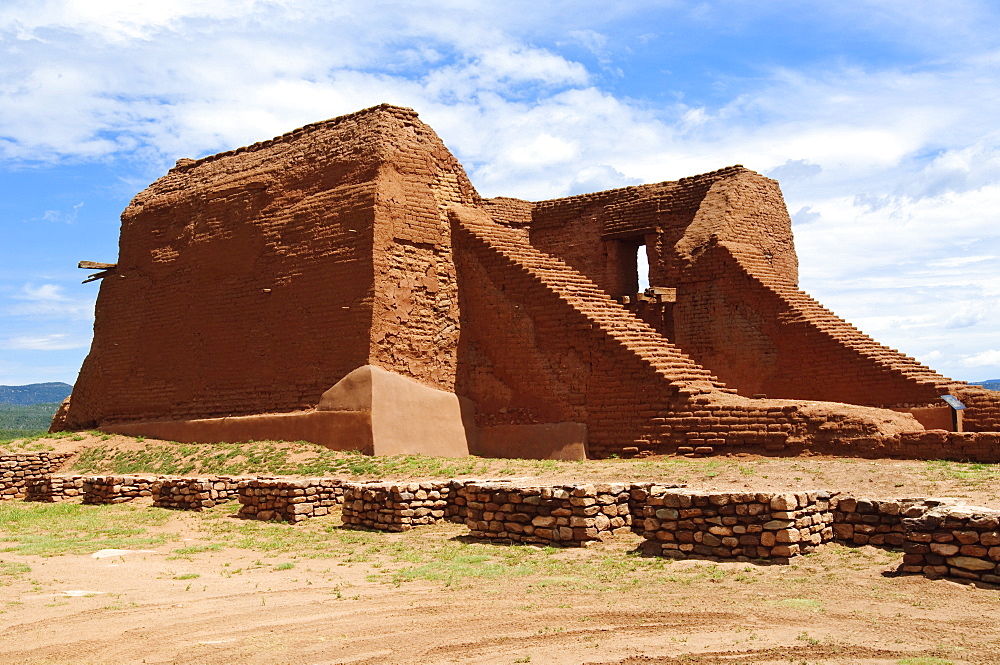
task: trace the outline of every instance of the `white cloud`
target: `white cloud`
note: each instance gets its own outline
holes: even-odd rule
[[[449,0],[416,4],[393,0],[323,2],[280,0],[196,0],[156,1],[12,0],[0,7],[0,159],[39,161],[127,155],[148,160],[154,173],[181,157],[193,157],[265,139],[301,125],[386,101],[415,107],[456,153],[482,193],[538,199],[686,176],[737,163],[779,178],[795,220],[803,286],[820,300],[882,341],[943,364],[942,371],[961,371],[960,357],[988,352],[1000,328],[1000,282],[995,271],[1000,250],[1000,135],[994,121],[1000,102],[1000,57],[987,3],[865,2],[809,7],[782,1],[748,10],[745,3],[644,2],[471,3]],[[779,16],[791,7],[832,30],[844,29],[919,55],[902,64],[865,65],[851,59],[766,69],[758,62],[753,76],[726,80],[735,92],[685,103],[681,88],[633,100],[602,86],[602,77],[560,51],[559,43],[590,50],[604,65],[618,54],[662,38],[669,21],[643,26],[644,38],[614,34],[614,22],[627,15],[685,16],[701,26],[723,25],[733,35],[762,16]],[[93,302],[72,300],[50,284],[27,288],[7,311],[19,316],[88,317]],[[681,69],[684,62],[663,62],[657,68]],[[67,221],[70,212],[53,210],[51,218]]]
[[[985,366],[1000,367],[1000,350],[994,349],[989,350],[970,356],[965,357],[961,359],[960,364],[965,367],[974,368],[979,368]]]
[[[6,314],[10,316],[32,318],[54,318],[70,320],[85,320],[93,317],[94,305],[94,299],[72,298],[64,294],[62,286],[50,283],[39,285],[25,284],[20,291],[10,297],[14,302],[6,308]]]
[[[86,337],[76,337],[62,333],[32,336],[18,336],[0,339],[0,349],[28,351],[51,351],[86,348],[90,347],[90,339]]]

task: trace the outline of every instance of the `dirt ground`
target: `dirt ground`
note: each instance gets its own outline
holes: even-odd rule
[[[114,552],[85,543],[56,554],[24,553],[15,524],[0,524],[0,596],[0,663],[94,663],[274,664],[281,663],[624,663],[946,665],[1000,663],[1000,590],[894,574],[902,555],[873,548],[829,545],[786,566],[661,560],[637,555],[638,536],[583,549],[554,549],[471,542],[460,525],[425,527],[401,535],[346,531],[335,514],[295,526],[237,520],[233,503],[198,514],[158,509],[146,504],[83,508],[107,524],[156,517],[133,532],[160,542],[133,545]],[[544,481],[642,478],[672,468],[676,477],[656,479],[704,487],[800,487],[849,490],[873,496],[955,496],[973,504],[999,507],[995,469],[902,461],[740,458],[722,461],[616,460],[546,466],[534,473]],[[495,463],[523,477],[533,467]]]

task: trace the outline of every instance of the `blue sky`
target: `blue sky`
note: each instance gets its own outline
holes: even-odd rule
[[[4,0],[0,19],[0,384],[74,380],[90,342],[97,283],[82,285],[77,260],[116,261],[119,214],[133,196],[182,157],[197,157],[262,140],[305,124],[384,102],[413,106],[463,162],[480,193],[539,199],[687,176],[737,163],[779,179],[793,218],[802,288],[866,333],[956,379],[979,380],[1000,377],[1000,14],[997,3],[900,1],[824,3],[738,1],[550,2],[227,0]]]

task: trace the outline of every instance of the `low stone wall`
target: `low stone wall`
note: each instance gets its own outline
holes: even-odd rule
[[[921,516],[933,507],[941,505],[941,501],[918,498],[914,499],[897,499],[885,500],[866,498],[857,498],[850,495],[838,495],[831,498],[831,508],[833,512],[833,528],[835,541],[857,546],[869,544],[878,547],[901,547],[905,539],[904,519]]]
[[[411,483],[348,483],[344,485],[344,498],[342,519],[345,526],[396,532],[407,530],[419,525],[432,524],[446,519],[452,490],[452,481],[424,481]]]
[[[901,572],[1000,585],[1000,510],[959,505],[956,500],[912,498],[881,499],[815,491],[773,492],[706,492],[653,483],[606,483],[541,486],[527,479],[360,483],[344,483],[336,479],[239,478],[229,477],[175,478],[147,476],[83,476],[51,474],[48,470],[63,464],[68,454],[34,453],[0,457],[3,498],[24,498],[34,501],[59,501],[81,496],[87,504],[119,503],[150,495],[158,507],[201,510],[238,497],[241,517],[265,520],[280,519],[294,523],[325,514],[342,502],[344,526],[399,531],[448,519],[465,524],[473,537],[491,540],[562,546],[584,546],[631,530],[643,536],[642,552],[671,558],[748,559],[786,560],[828,542],[904,549]]]
[[[641,547],[644,553],[674,558],[703,557],[718,559],[784,559],[814,550],[817,546],[832,539],[833,534],[829,495],[821,492],[769,493],[733,492],[706,493],[688,490],[666,490],[649,493],[636,520],[643,519],[642,530],[645,540]]]
[[[189,478],[161,478],[152,484],[153,505],[157,507],[185,510],[200,510],[237,499],[240,483],[249,479],[219,476],[217,477]]]
[[[944,577],[962,580],[980,581],[992,584],[1000,584],[1000,511],[977,507],[946,505],[931,509],[922,516],[904,519],[905,539],[902,572],[922,574],[932,579]]]
[[[26,496],[28,483],[35,480],[39,480],[54,472],[72,455],[68,453],[34,452],[36,453],[19,453],[0,456],[0,500],[22,499]]]
[[[48,475],[42,477],[29,480],[26,485],[26,493],[24,499],[28,501],[41,502],[58,502],[82,497],[84,490],[84,482],[85,476],[75,475],[68,476],[60,475]]]
[[[468,481],[458,487],[454,501],[473,537],[495,540],[562,546],[580,546],[629,531],[632,523],[629,505],[631,486],[623,483],[603,484],[583,484],[544,486],[525,486],[501,482]]]
[[[244,518],[263,520],[284,520],[294,524],[309,518],[328,514],[331,508],[343,503],[343,484],[341,480],[329,478],[287,479],[267,479],[259,478],[245,481],[239,484],[238,499],[241,505],[238,515]]]
[[[630,486],[628,506],[632,518],[631,531],[642,536],[645,530],[644,508],[649,496],[662,494],[668,491],[685,487],[684,485],[654,483],[649,482],[633,483]]]
[[[83,479],[83,504],[112,504],[130,501],[140,497],[152,497],[152,484],[157,481],[157,477],[153,476],[88,476]]]

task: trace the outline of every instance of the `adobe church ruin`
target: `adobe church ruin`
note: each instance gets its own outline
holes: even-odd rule
[[[1000,394],[956,382],[870,339],[799,291],[790,221],[777,182],[739,166],[685,179],[540,202],[480,197],[453,155],[412,110],[383,105],[299,129],[271,140],[197,160],[185,160],[137,196],[123,213],[119,262],[102,275],[93,345],[59,425],[184,440],[305,439],[331,447],[385,454],[404,452],[570,458],[653,453],[796,452],[806,450],[863,454],[994,455],[998,436],[967,433],[1000,431]],[[948,393],[965,402],[964,434],[952,433],[952,411],[939,397]],[[648,255],[650,290],[639,294],[636,253]]]

